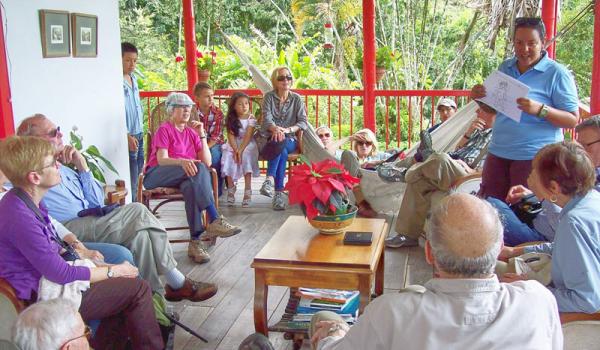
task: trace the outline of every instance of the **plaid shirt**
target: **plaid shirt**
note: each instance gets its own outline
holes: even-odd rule
[[[482,130],[475,130],[470,137],[469,141],[461,148],[453,152],[449,152],[448,154],[451,158],[463,160],[468,165],[475,170],[480,165],[485,157],[482,153],[482,151],[486,150],[491,140],[492,128]]]
[[[208,136],[208,140],[216,142],[218,144],[223,144],[224,142],[223,132],[224,120],[223,113],[220,109],[213,105],[211,105],[209,115],[204,115],[198,107],[198,116],[199,120],[203,123]],[[209,117],[212,112],[213,116],[213,120],[209,122]]]

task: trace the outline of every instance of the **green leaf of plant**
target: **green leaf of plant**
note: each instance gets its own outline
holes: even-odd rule
[[[70,144],[74,146],[77,150],[81,150],[82,149],[82,145],[81,138],[72,131],[70,131]]]

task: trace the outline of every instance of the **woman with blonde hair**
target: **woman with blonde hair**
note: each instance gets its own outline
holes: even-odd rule
[[[394,154],[378,151],[378,143],[375,135],[372,130],[366,128],[358,131],[350,137],[351,143],[351,150],[346,150],[342,153],[341,162],[352,176],[360,176],[360,168],[374,170],[378,165]],[[365,217],[376,217],[378,213],[374,211],[369,203],[365,199],[359,184],[353,190],[358,208],[358,215]]]
[[[299,129],[306,130],[307,126],[307,115],[304,103],[300,95],[291,91],[293,77],[289,68],[282,66],[274,69],[271,78],[273,90],[265,94],[263,102],[263,116],[261,126],[261,134],[269,139],[261,152],[262,157],[268,161],[267,172],[267,177],[260,189],[261,194],[273,198],[272,203],[274,210],[285,210],[285,204],[283,196],[284,183],[288,154],[294,151],[298,146],[295,134]]]

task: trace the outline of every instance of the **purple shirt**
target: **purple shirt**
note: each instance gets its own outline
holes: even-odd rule
[[[169,158],[176,159],[197,159],[197,154],[202,148],[201,139],[195,130],[186,126],[183,131],[179,131],[171,122],[167,121],[161,125],[153,136],[152,141],[151,155],[147,164],[147,169],[158,165],[157,156],[158,149],[167,149]]]
[[[40,278],[44,276],[49,280],[58,284],[64,284],[79,280],[90,280],[90,270],[86,267],[72,267],[59,255],[60,247],[52,238],[52,233],[44,224],[40,222],[32,211],[28,208],[24,202],[13,193],[9,191],[0,201],[0,259],[0,277],[5,279],[16,291],[19,298],[25,300],[31,300],[32,291],[37,293]],[[43,204],[40,204],[40,210],[50,227],[47,211]]]

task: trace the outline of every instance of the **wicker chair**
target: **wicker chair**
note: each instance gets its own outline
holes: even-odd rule
[[[144,175],[142,172],[138,179],[137,198],[138,202],[143,203],[152,213],[156,215],[159,208],[168,203],[178,201],[184,201],[183,195],[178,188],[164,187],[159,187],[151,190],[143,189],[143,179]],[[169,118],[166,109],[165,103],[161,101],[151,112],[149,118],[147,140],[148,150],[150,150],[152,143],[152,137],[161,124]],[[216,171],[212,168],[209,168],[211,174],[214,199],[215,206],[218,208],[218,194],[217,189],[218,179]],[[194,105],[191,114],[191,120],[197,120],[197,111]],[[191,239],[176,239],[169,242],[174,243],[180,243],[189,242]],[[167,227],[166,230],[180,230],[190,228],[186,226],[180,227]],[[150,207],[150,200],[159,200],[160,202],[153,208]],[[149,156],[150,151],[147,152]]]

